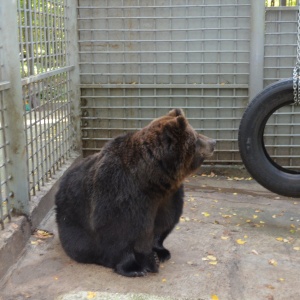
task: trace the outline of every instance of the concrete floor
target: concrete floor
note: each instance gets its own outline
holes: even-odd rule
[[[58,299],[70,300],[75,299],[159,299],[163,299],[248,300],[300,300],[300,200],[282,197],[267,191],[252,180],[222,176],[210,176],[212,177],[196,175],[186,179],[186,195],[184,211],[181,221],[165,242],[172,255],[171,260],[161,265],[159,273],[140,278],[127,278],[116,274],[111,270],[100,266],[79,264],[68,258],[63,251],[59,242],[53,209],[38,228],[50,231],[55,236],[42,239],[33,235],[27,245],[25,253],[2,283],[0,294],[0,299],[11,300],[35,299],[39,300]]]

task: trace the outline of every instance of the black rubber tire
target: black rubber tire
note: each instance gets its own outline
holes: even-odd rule
[[[294,102],[293,91],[293,80],[291,78],[276,82],[268,86],[252,100],[246,109],[242,118],[239,129],[239,135],[238,140],[241,157],[245,166],[253,178],[264,187],[273,192],[284,196],[293,197],[300,197],[300,172],[295,171],[284,168],[274,162],[267,152],[265,148],[263,135],[266,124],[270,116],[278,109],[283,106],[290,104]]]

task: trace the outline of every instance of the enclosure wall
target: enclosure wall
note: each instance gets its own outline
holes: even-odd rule
[[[264,2],[245,0],[206,0],[196,1],[192,0],[178,1],[163,0],[159,1],[138,0],[132,1],[120,0],[104,1],[80,0],[78,18],[81,80],[82,130],[83,154],[87,155],[100,150],[106,141],[119,134],[136,130],[146,125],[154,118],[164,114],[173,107],[182,107],[195,130],[218,140],[215,156],[208,163],[226,164],[241,163],[237,143],[238,128],[243,113],[249,101],[249,95],[253,96],[269,83],[281,78],[291,77],[296,55],[297,23],[297,8],[267,8],[264,14]],[[281,143],[280,139],[275,141],[276,131],[272,132],[269,146],[274,147]],[[299,115],[295,116],[292,126],[299,126]],[[299,154],[299,139],[293,142]],[[285,148],[289,145],[285,135],[284,140]],[[285,153],[285,163],[289,154]],[[289,124],[286,131],[290,132]]]

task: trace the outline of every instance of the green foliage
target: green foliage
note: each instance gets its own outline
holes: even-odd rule
[[[38,74],[61,67],[66,65],[65,56],[66,58],[66,37],[65,22],[66,18],[65,13],[65,0],[18,0],[19,33],[20,49],[21,71],[22,77],[25,77]]]
[[[297,4],[297,0],[267,0],[265,1],[265,5],[266,7],[270,7],[287,6],[296,6]]]

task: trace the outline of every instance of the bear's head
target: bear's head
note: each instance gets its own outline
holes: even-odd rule
[[[216,141],[196,132],[189,123],[181,109],[173,109],[167,114],[154,120],[139,132],[139,139],[146,148],[149,155],[161,162],[161,163],[166,171],[177,172],[177,176],[183,178],[198,169],[205,159],[211,157],[213,154]]]

